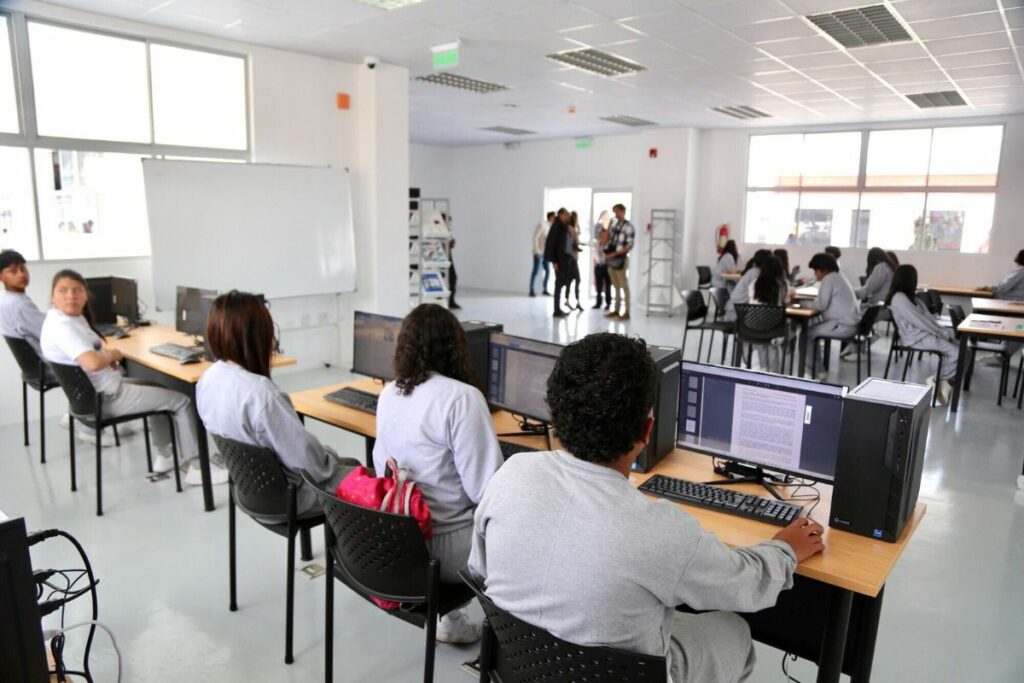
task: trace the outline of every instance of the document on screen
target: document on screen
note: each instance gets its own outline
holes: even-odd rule
[[[732,432],[731,438],[733,455],[738,458],[788,470],[799,469],[805,414],[806,398],[800,394],[737,384],[734,398]]]

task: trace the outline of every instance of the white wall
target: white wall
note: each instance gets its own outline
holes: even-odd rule
[[[451,199],[452,185],[452,159],[454,152],[454,148],[412,143],[410,147],[409,158],[409,187],[421,189],[421,198],[444,198]],[[453,215],[457,214],[457,207],[451,206]]]

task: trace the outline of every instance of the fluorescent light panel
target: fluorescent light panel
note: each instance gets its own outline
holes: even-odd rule
[[[614,116],[600,117],[600,119],[606,121],[626,126],[633,127],[655,126],[658,125],[654,122],[626,115],[616,115]]]
[[[739,119],[746,120],[758,118],[766,118],[771,117],[771,115],[747,105],[725,106],[713,107],[710,110]]]
[[[810,15],[805,17],[820,30],[846,48],[852,48],[909,41],[913,39],[900,22],[885,5],[878,4],[864,7]]]
[[[593,73],[604,76],[616,76],[635,73],[645,70],[643,66],[616,56],[591,48],[581,49],[547,55],[551,59]]]
[[[410,5],[417,4],[426,0],[355,0],[358,2],[388,11],[401,8]]]
[[[493,126],[489,127],[481,128],[481,130],[491,132],[517,136],[530,135],[536,134],[535,131],[510,127],[500,126]]]
[[[498,91],[507,90],[506,86],[470,78],[447,72],[440,72],[416,78],[420,81],[461,89],[480,94],[485,94]]]

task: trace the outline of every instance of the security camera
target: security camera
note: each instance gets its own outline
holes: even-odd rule
[[[363,58],[363,62],[366,67],[371,70],[375,69],[379,62],[379,58],[374,56],[368,56]]]

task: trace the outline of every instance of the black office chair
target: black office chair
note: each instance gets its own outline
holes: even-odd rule
[[[902,375],[900,380],[905,382],[909,370],[913,362],[913,353],[918,353],[919,357],[925,354],[935,355],[938,360],[935,378],[936,384],[941,376],[943,360],[941,352],[933,350],[925,350],[902,344],[900,340],[900,333],[898,324],[894,324],[891,343],[883,378],[887,379],[894,354],[904,354],[906,358]],[[937,389],[933,394],[932,406],[937,405]]]
[[[816,378],[818,352],[819,344],[825,349],[829,349],[829,342],[834,341],[849,344],[855,344],[857,357],[856,377],[858,386],[861,381],[862,347],[866,345],[867,376],[871,377],[871,348],[873,328],[883,307],[879,304],[868,307],[865,311],[854,334],[850,336],[835,336],[823,335],[815,338],[811,350],[812,354],[811,377]]]
[[[941,316],[944,309],[943,301],[940,293],[933,290],[926,290],[920,294],[920,296],[930,313],[935,316]]]
[[[970,390],[977,351],[992,353],[1000,358],[1000,378],[998,387],[997,404],[1001,407],[1003,398],[1007,394],[1011,367],[1011,356],[1005,343],[978,340],[973,338],[969,340],[967,358],[959,360],[961,363],[965,363],[963,385],[965,392]],[[949,305],[951,328],[956,330],[967,317],[961,305]],[[1018,372],[1018,380],[1015,384],[1013,397],[1016,398],[1020,372]]]
[[[735,328],[735,323],[725,320],[727,302],[729,301],[729,294],[727,289],[723,287],[712,287],[709,291],[709,297],[714,306],[714,312],[711,320],[705,320],[700,324],[692,327],[701,331],[698,348],[697,360],[699,361],[702,348],[705,330],[709,332],[709,347],[706,361],[710,364],[715,332],[722,333],[722,350],[720,363],[724,365],[729,338],[733,335]]]
[[[795,336],[791,332],[786,313],[786,307],[781,305],[745,304],[735,304],[737,315],[735,349],[739,349],[742,342],[747,345],[746,367],[751,368],[753,344],[769,344],[776,339],[782,338],[784,346],[780,373],[785,374],[785,358],[787,347],[790,357],[790,372],[792,372],[794,363]],[[734,353],[733,364],[738,366],[744,360]]]
[[[425,630],[425,655],[423,679],[425,683],[433,682],[437,618],[469,603],[473,596],[469,588],[461,584],[443,584],[440,580],[441,563],[430,558],[424,537],[415,518],[365,508],[346,502],[322,490],[303,473],[303,478],[314,488],[326,517],[325,538],[327,573],[325,631],[325,682],[330,683],[333,678],[333,576],[370,603],[374,597],[402,603],[402,608],[386,611],[391,615]]]
[[[40,460],[42,464],[46,464],[45,431],[45,393],[50,390],[60,385],[49,370],[46,362],[40,357],[30,343],[23,339],[4,336],[5,340],[21,370],[24,445],[29,446],[28,412],[27,403],[27,391],[29,387],[39,392],[39,416]]]
[[[706,290],[710,288],[712,280],[712,271],[710,267],[705,265],[696,266],[698,277],[698,290]]]
[[[84,370],[77,365],[68,365],[53,363],[49,365],[68,398],[70,413],[69,435],[70,451],[71,491],[77,491],[75,436],[75,419],[95,430],[97,517],[102,515],[102,430],[109,426],[116,429],[116,425],[135,420],[143,421],[148,468],[152,473],[152,458],[148,418],[161,415],[167,419],[170,427],[174,472],[177,492],[182,492],[180,473],[178,466],[177,437],[173,419],[173,412],[166,410],[142,412],[118,416],[104,416],[102,412],[102,394],[96,391]]]
[[[237,612],[236,545],[236,506],[260,525],[287,540],[285,664],[294,662],[293,653],[295,536],[300,535],[302,561],[313,560],[310,530],[323,523],[325,518],[321,512],[300,517],[297,513],[297,494],[302,482],[285,472],[276,453],[272,450],[238,442],[216,434],[211,434],[229,472],[229,590],[230,594],[229,611]],[[259,517],[282,519],[278,522],[262,521]]]
[[[684,327],[682,345],[681,349],[684,357],[686,352],[686,344],[687,334],[690,329],[701,329],[701,325],[706,322],[706,318],[709,310],[703,296],[699,290],[683,290],[681,294],[686,310],[686,317],[684,323]],[[700,357],[700,347],[697,356],[698,362]],[[700,321],[695,325],[690,325],[695,321]]]
[[[483,590],[465,570],[459,574],[478,599],[485,613],[480,659],[480,683],[487,683],[493,679],[498,683],[558,683],[562,681],[587,681],[593,683],[618,683],[624,681],[635,683],[663,683],[668,679],[666,658],[597,646],[581,646],[567,642],[498,608],[486,595]]]

